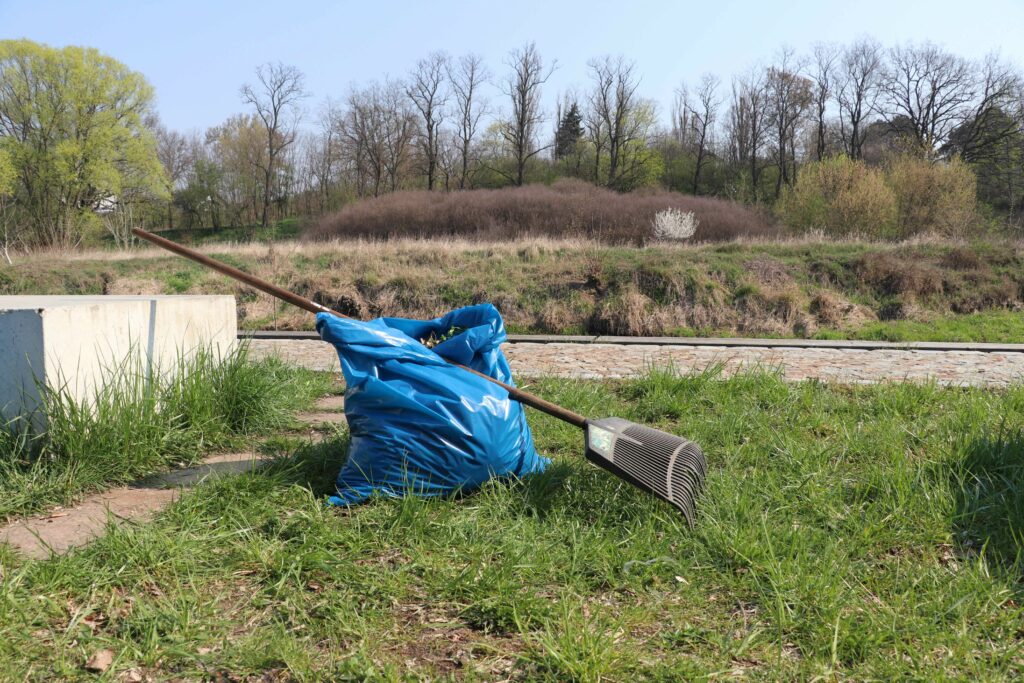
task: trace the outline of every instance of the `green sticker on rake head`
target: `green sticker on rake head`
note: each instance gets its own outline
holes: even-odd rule
[[[599,452],[605,455],[609,455],[611,450],[613,438],[613,433],[607,430],[590,425],[589,430],[589,435],[590,447],[594,450]]]

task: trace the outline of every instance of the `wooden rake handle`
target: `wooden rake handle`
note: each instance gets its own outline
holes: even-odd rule
[[[351,319],[351,317],[315,302],[187,247],[139,228],[133,228],[132,232],[138,237],[175,254],[189,259],[277,298],[312,313],[327,313],[338,317]],[[484,379],[505,389],[511,398],[521,403],[581,428],[585,427],[587,421],[585,417],[572,411],[465,366],[447,361],[451,364]]]

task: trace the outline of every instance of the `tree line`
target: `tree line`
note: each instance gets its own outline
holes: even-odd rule
[[[806,55],[784,47],[766,62],[725,80],[711,73],[679,87],[667,107],[644,96],[637,64],[622,56],[600,56],[587,62],[588,81],[558,96],[553,111],[544,108],[544,91],[557,65],[530,43],[513,50],[493,72],[480,56],[433,53],[417,61],[403,78],[388,78],[355,85],[340,96],[313,103],[299,68],[272,63],[257,67],[252,81],[239,87],[240,112],[206,131],[178,132],[162,125],[153,110],[153,91],[142,75],[91,48],[54,48],[24,40],[0,42],[0,237],[3,253],[25,244],[71,244],[104,230],[121,242],[132,225],[187,227],[263,224],[288,216],[323,214],[356,199],[406,189],[446,191],[519,185],[573,176],[621,192],[654,185],[682,192],[773,204],[794,187],[806,165],[841,156],[858,164],[880,166],[897,155],[939,164],[960,159],[976,175],[978,197],[999,216],[1018,223],[1024,208],[1024,86],[1020,71],[994,54],[981,60],[965,59],[931,43],[888,46],[865,37],[848,45],[816,44]]]

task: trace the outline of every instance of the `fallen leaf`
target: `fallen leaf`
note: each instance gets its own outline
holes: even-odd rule
[[[107,621],[107,617],[102,614],[92,613],[82,618],[83,624],[87,626],[93,632],[103,627]]]
[[[96,652],[88,659],[85,665],[85,670],[96,673],[102,673],[107,671],[113,662],[114,654],[111,649],[104,649]]]
[[[138,669],[131,669],[122,673],[119,678],[124,683],[143,683],[146,679]]]

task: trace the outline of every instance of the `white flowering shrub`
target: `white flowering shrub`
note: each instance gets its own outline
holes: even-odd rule
[[[653,221],[654,237],[659,240],[685,240],[691,238],[695,233],[699,224],[698,220],[693,212],[687,212],[674,208],[669,208],[655,213]]]

